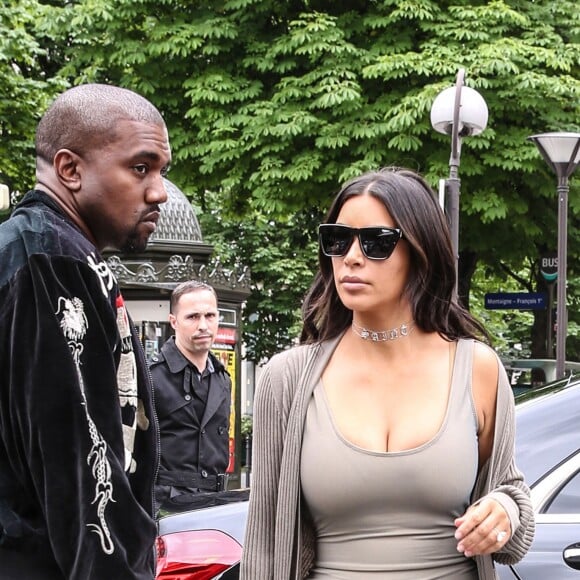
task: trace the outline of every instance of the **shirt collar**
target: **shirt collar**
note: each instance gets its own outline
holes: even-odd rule
[[[175,344],[175,336],[172,336],[161,348],[169,369],[173,373],[179,373],[183,371],[186,366],[191,366],[199,373],[203,374],[216,372],[216,365],[214,365],[214,357],[210,351],[207,361],[205,369],[200,370],[184,356]]]

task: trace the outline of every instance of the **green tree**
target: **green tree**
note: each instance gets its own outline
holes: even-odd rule
[[[215,252],[229,263],[252,264],[252,293],[246,303],[244,321],[244,338],[246,349],[256,357],[267,356],[286,347],[300,332],[300,306],[303,295],[312,278],[316,263],[317,247],[311,235],[318,223],[318,216],[308,212],[300,212],[285,221],[268,219],[263,215],[256,214],[252,220],[231,219],[218,209],[220,201],[214,194],[207,194],[208,205],[214,208],[204,213],[199,207],[197,214],[206,227],[204,238],[213,240]]]
[[[63,87],[64,83],[52,77],[47,65],[49,39],[37,29],[37,23],[50,16],[51,7],[42,6],[37,0],[5,0],[0,7],[0,183],[5,183],[13,191],[22,192],[34,184],[34,154],[33,145],[35,128],[42,112],[55,93]]]
[[[251,358],[260,359],[294,340],[300,303],[314,267],[315,227],[340,183],[359,172],[385,165],[404,165],[423,172],[434,185],[448,173],[449,140],[433,131],[429,123],[429,108],[438,92],[453,83],[458,67],[467,69],[467,84],[480,91],[488,103],[491,119],[484,135],[464,141],[461,169],[461,292],[467,298],[473,273],[481,263],[492,273],[521,271],[525,264],[556,243],[555,179],[526,136],[549,130],[578,130],[580,83],[579,11],[572,0],[503,1],[482,2],[414,0],[217,0],[80,0],[62,5],[61,15],[51,21],[50,35],[66,39],[64,77],[75,83],[88,80],[115,82],[146,94],[159,106],[168,121],[175,158],[171,179],[191,196],[198,208],[205,235],[226,256],[243,260],[252,270],[256,287],[245,313]],[[578,187],[574,182],[571,193],[569,260],[571,272],[577,273]]]

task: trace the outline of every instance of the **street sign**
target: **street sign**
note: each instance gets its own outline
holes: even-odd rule
[[[508,309],[531,310],[536,310],[545,309],[547,304],[547,298],[546,293],[541,292],[533,293],[517,292],[519,293],[485,293],[485,309]]]
[[[540,259],[540,271],[546,282],[553,282],[557,279],[558,265],[558,260],[556,252],[552,252],[542,255]]]

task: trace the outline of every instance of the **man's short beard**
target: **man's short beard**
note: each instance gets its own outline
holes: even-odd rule
[[[136,232],[133,232],[126,240],[120,249],[122,253],[132,254],[136,254],[141,253],[145,251],[148,244],[149,238],[145,236],[145,238],[138,236]]]

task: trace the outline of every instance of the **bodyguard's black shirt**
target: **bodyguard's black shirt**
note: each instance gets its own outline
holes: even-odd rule
[[[209,353],[208,366],[201,373],[178,349],[172,336],[162,347],[160,353],[152,358],[150,369],[154,385],[156,409],[159,422],[161,441],[160,476],[165,482],[171,481],[170,473],[180,474],[170,484],[180,492],[193,491],[200,487],[193,482],[186,485],[187,474],[198,474],[203,477],[219,475],[225,472],[229,462],[229,422],[231,402],[231,379],[224,367],[213,354]]]

